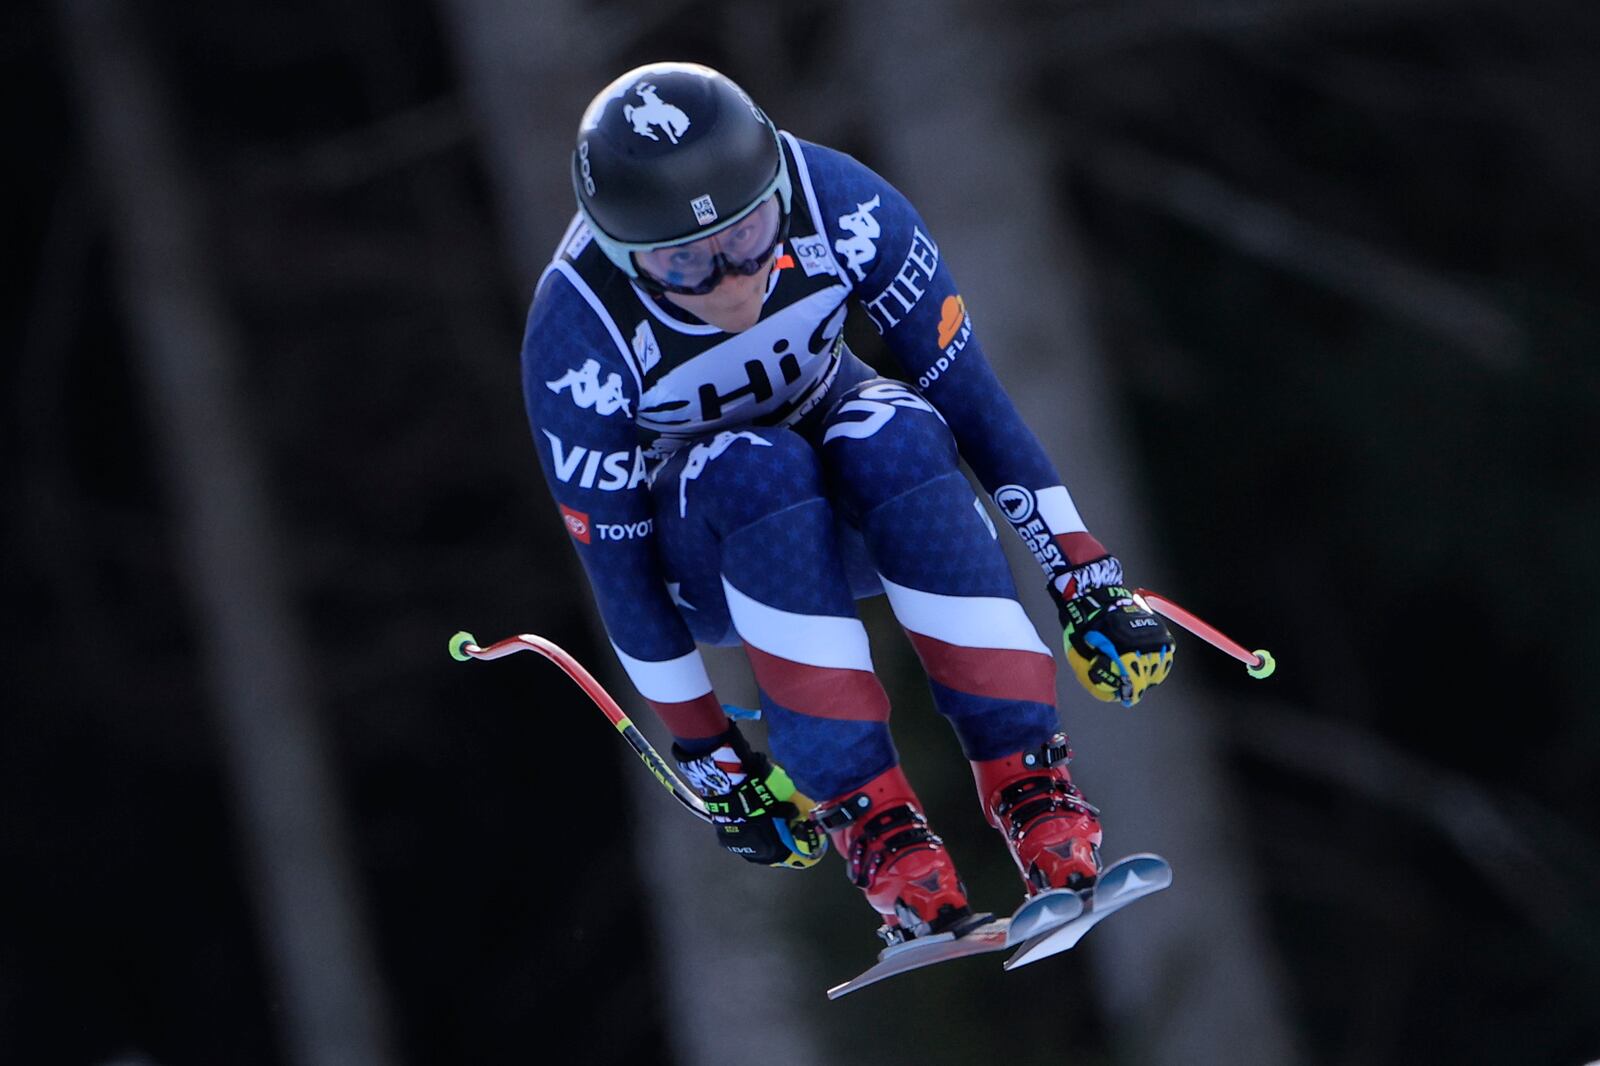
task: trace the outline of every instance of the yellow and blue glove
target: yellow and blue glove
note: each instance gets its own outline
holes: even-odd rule
[[[811,818],[816,803],[798,790],[786,771],[763,753],[752,751],[735,724],[730,723],[728,732],[719,737],[716,750],[693,757],[675,744],[672,753],[682,776],[706,803],[720,846],[748,862],[800,870],[817,864],[827,852],[827,837]]]
[[[1174,653],[1174,640],[1164,621],[1122,584],[1121,564],[1113,557],[1107,556],[1078,567],[1049,585],[1063,625],[1063,641],[1068,663],[1078,681],[1097,699],[1130,707],[1170,675]]]

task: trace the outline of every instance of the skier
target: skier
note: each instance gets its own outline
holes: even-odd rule
[[[1128,593],[1120,564],[1087,529],[1068,491],[989,367],[939,246],[905,197],[854,158],[779,131],[741,88],[706,66],[660,62],[629,71],[602,90],[583,114],[571,167],[579,209],[536,289],[522,351],[523,387],[539,458],[624,670],[675,738],[672,753],[685,779],[708,801],[722,846],[754,863],[806,867],[822,856],[826,832],[894,943],[954,928],[971,914],[960,878],[900,766],[888,729],[889,708],[853,600],[884,593],[927,670],[936,704],[960,737],[986,818],[1002,833],[1029,892],[1091,886],[1100,869],[1098,814],[1073,784],[1055,706],[1055,660],[1023,613],[993,524],[957,465],[964,459],[1042,567],[1062,619],[1067,662],[1095,698],[1131,705],[1169,674],[1174,646],[1166,626]],[[695,644],[744,645],[778,764],[752,749],[713,692]],[[843,344],[843,323],[852,303],[868,316],[905,372],[905,382],[878,376]]]

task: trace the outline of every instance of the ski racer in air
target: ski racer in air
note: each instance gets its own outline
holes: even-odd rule
[[[1174,643],[1164,623],[1130,595],[1120,563],[1088,530],[1067,488],[989,366],[963,300],[931,231],[902,194],[852,157],[780,131],[741,88],[706,66],[661,62],[627,72],[599,93],[583,115],[571,166],[578,211],[536,289],[522,349],[523,390],[539,459],[623,668],[674,738],[672,753],[684,778],[707,800],[721,845],[753,863],[802,867],[818,861],[830,837],[893,943],[951,929],[971,914],[961,879],[900,766],[888,727],[889,705],[853,602],[883,593],[926,668],[936,705],[960,738],[986,818],[1002,833],[1029,892],[1092,886],[1101,867],[1098,813],[1073,784],[1055,702],[1055,659],[1024,614],[993,523],[958,466],[963,458],[1042,568],[1062,621],[1068,665],[1095,698],[1132,705],[1170,673]],[[712,690],[696,644],[743,646],[755,676],[773,758],[753,750]],[[905,379],[879,377],[844,345],[843,324],[852,305],[881,332]]]

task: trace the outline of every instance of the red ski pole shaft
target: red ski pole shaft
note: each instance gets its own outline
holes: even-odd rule
[[[1149,589],[1140,588],[1135,590],[1135,595],[1145,601],[1150,608],[1194,635],[1246,665],[1248,674],[1257,679],[1268,677],[1275,669],[1275,660],[1267,649],[1249,650],[1191,612],[1164,596]]]
[[[571,655],[553,642],[533,634],[521,634],[504,639],[487,646],[479,646],[472,635],[463,631],[456,634],[450,639],[450,655],[461,662],[469,659],[492,660],[525,651],[534,651],[555,663],[591,698],[661,784],[690,812],[705,821],[711,821],[711,817],[700,797],[690,790],[637,728],[603,686]]]

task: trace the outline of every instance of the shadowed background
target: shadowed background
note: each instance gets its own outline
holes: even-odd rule
[[[1574,0],[843,4],[302,0],[279,4],[23,0],[0,14],[15,272],[3,294],[5,714],[0,721],[0,1062],[26,1064],[518,1063],[564,1046],[597,1063],[1185,1062],[1571,1064],[1600,1059],[1600,721],[1587,697],[1599,681],[1596,418],[1600,413],[1600,83],[1592,72],[1600,13]],[[1282,664],[1266,684],[1181,634],[1176,680],[1132,713],[1062,690],[1085,791],[1104,807],[1111,855],[1153,848],[1174,858],[1175,887],[1094,933],[1079,952],[1011,974],[971,960],[827,1004],[821,990],[871,961],[873,920],[833,861],[802,876],[748,868],[721,855],[558,672],[536,660],[457,666],[443,652],[451,631],[543,633],[607,672],[614,669],[536,463],[522,410],[516,354],[532,284],[572,212],[565,159],[583,103],[621,69],[665,57],[707,61],[743,84],[783,128],[851,152],[905,190],[927,217],[998,370],[1060,464],[1089,522],[1141,582],[1165,591]],[[864,605],[904,757],[982,907],[1008,910],[1018,887],[908,649],[880,603]],[[1031,559],[1015,555],[1026,603],[1044,629],[1051,619]],[[713,657],[727,697],[741,698],[737,661]],[[852,344],[883,366],[872,329],[853,324]]]

